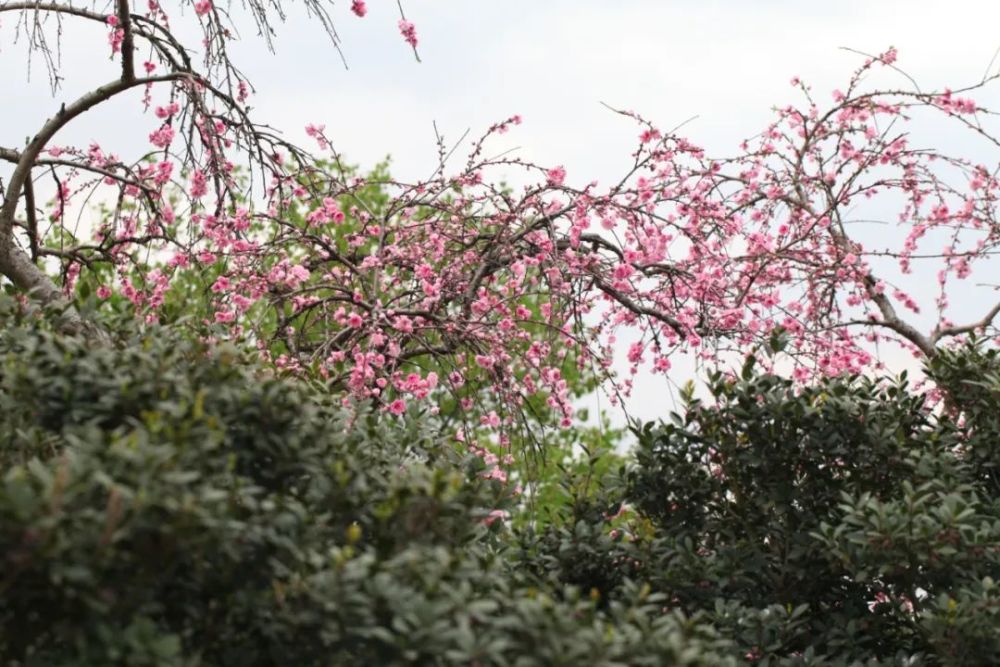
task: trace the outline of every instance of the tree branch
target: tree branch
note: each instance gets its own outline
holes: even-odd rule
[[[58,113],[47,121],[23,151],[7,185],[3,205],[0,209],[0,258],[6,253],[12,241],[11,233],[18,200],[31,168],[50,139],[63,127],[75,118],[95,106],[129,89],[146,84],[178,80],[191,75],[187,73],[170,73],[164,75],[134,79],[130,81],[117,80],[97,88],[82,96],[72,103],[61,108]]]
[[[930,339],[935,342],[945,337],[955,336],[973,332],[985,328],[990,325],[1000,312],[1000,302],[997,302],[987,313],[981,320],[967,325],[935,329]]]
[[[122,82],[130,82],[135,79],[134,58],[134,43],[133,32],[128,0],[118,0],[116,4],[117,6],[117,16],[119,23],[119,27],[123,32],[123,37],[121,45],[122,61]]]

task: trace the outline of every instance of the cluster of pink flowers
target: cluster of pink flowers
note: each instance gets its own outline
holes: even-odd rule
[[[879,273],[880,262],[894,261],[904,274],[917,261],[928,238],[948,237],[938,273],[937,332],[951,330],[944,290],[955,280],[965,280],[1000,247],[997,172],[910,146],[903,111],[917,104],[961,119],[980,110],[971,99],[944,93],[865,92],[860,87],[868,70],[895,62],[893,49],[867,61],[824,110],[812,99],[779,108],[774,121],[734,157],[713,160],[699,145],[640,119],[634,169],[609,188],[570,184],[564,166],[547,168],[509,157],[487,158],[486,141],[522,123],[519,115],[494,124],[471,148],[463,167],[419,183],[370,182],[327,167],[340,156],[309,156],[275,139],[254,155],[253,183],[263,182],[267,192],[247,198],[236,166],[254,128],[238,123],[244,91],[213,103],[236,105],[228,117],[208,103],[211,89],[186,79],[171,83],[170,95],[149,106],[160,126],[148,135],[157,157],[126,172],[119,159],[100,150],[49,149],[96,171],[99,183],[120,189],[122,208],[98,233],[99,247],[118,275],[99,289],[103,300],[116,288],[146,317],[154,317],[169,293],[172,278],[185,271],[212,272],[207,320],[213,336],[238,338],[257,345],[262,357],[293,373],[310,369],[345,391],[345,399],[371,400],[387,413],[402,416],[413,404],[447,395],[480,417],[463,428],[503,434],[528,401],[538,397],[558,423],[569,426],[575,413],[567,371],[594,369],[627,397],[641,366],[666,374],[673,354],[683,349],[708,362],[727,352],[744,353],[784,331],[795,377],[858,372],[876,363],[873,346],[893,337],[925,352],[924,342],[902,325],[903,314],[922,312],[915,298]],[[854,237],[844,218],[855,206],[884,193],[906,229],[897,248],[877,255]],[[57,221],[82,189],[72,178],[63,183],[51,216]],[[490,177],[517,169],[532,177],[522,188],[500,188]],[[332,151],[321,124],[305,127],[321,151]],[[398,28],[409,46],[418,46],[414,24],[402,19]],[[941,176],[942,167],[964,173],[966,186]],[[626,378],[615,377],[612,368],[619,358],[629,365]],[[194,4],[198,17],[213,11],[207,0]],[[354,0],[351,11],[366,15],[366,3]],[[84,263],[75,260],[65,275],[74,277]],[[628,346],[618,341],[623,330],[631,332]]]
[[[119,20],[117,16],[113,15],[109,15],[106,19],[106,23],[110,27],[110,31],[108,35],[108,41],[112,50],[112,54],[120,53],[125,34],[124,29],[119,26]]]
[[[947,111],[958,114],[975,114],[978,108],[976,102],[969,98],[955,97],[950,89],[946,89],[942,94],[934,98],[934,102],[941,108]]]
[[[418,39],[416,33],[416,29],[413,23],[401,18],[398,24],[400,32],[407,44],[409,44],[412,48],[416,49],[418,44]]]
[[[172,126],[168,124],[164,124],[158,129],[149,134],[149,140],[152,145],[158,148],[168,148],[176,134]]]

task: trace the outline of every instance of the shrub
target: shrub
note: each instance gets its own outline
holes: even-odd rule
[[[708,617],[719,634],[734,642],[734,654],[761,664],[865,664],[994,665],[1000,659],[1000,497],[996,475],[1000,426],[1000,357],[975,346],[939,354],[927,370],[949,398],[944,412],[932,410],[903,377],[895,382],[836,377],[802,389],[775,375],[755,373],[750,363],[739,380],[715,374],[709,383],[715,400],[707,404],[687,394],[685,415],[674,414],[668,423],[639,428],[636,459],[607,490],[603,511],[579,510],[563,525],[523,538],[532,562],[546,562],[542,580],[597,587],[603,600],[615,600],[625,580],[644,580],[676,610]],[[632,509],[624,518],[610,518],[622,502]]]
[[[246,361],[237,350],[178,339],[161,328],[123,335],[112,345],[95,346],[29,326],[9,313],[0,344],[0,656],[9,665],[626,665],[827,664],[988,665],[1000,663],[1000,502],[997,479],[1000,420],[1000,355],[974,346],[938,354],[927,369],[948,400],[934,411],[906,382],[844,377],[802,387],[747,365],[740,378],[711,375],[712,402],[685,395],[686,410],[662,424],[637,428],[638,449],[627,465],[595,448],[584,465],[566,468],[565,492],[539,522],[526,513],[532,504],[486,473],[483,462],[442,442],[430,415],[388,416],[359,405],[345,407],[323,385],[283,379]]]
[[[532,589],[514,567],[509,537],[500,521],[488,521],[491,512],[512,509],[511,489],[485,477],[481,461],[462,457],[430,436],[427,426],[339,406],[318,388],[279,379],[245,362],[236,352],[180,341],[160,329],[128,336],[116,345],[96,347],[11,322],[0,338],[0,595],[0,651],[7,665],[434,665],[727,664],[722,641],[708,627],[677,612],[664,613],[661,597],[638,585],[623,583],[613,604],[599,606],[585,588]]]

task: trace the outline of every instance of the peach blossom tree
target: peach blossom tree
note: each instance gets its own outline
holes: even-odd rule
[[[875,69],[896,68],[895,49],[865,59],[843,89],[821,99],[796,78],[801,103],[778,108],[773,123],[730,157],[714,158],[692,141],[625,111],[638,130],[630,169],[605,186],[552,167],[490,152],[490,139],[522,123],[517,115],[499,122],[466,146],[463,160],[441,140],[438,169],[430,179],[413,183],[394,180],[382,169],[363,177],[347,166],[320,124],[305,128],[314,144],[300,147],[253,117],[249,102],[254,90],[229,56],[236,9],[202,0],[167,8],[154,0],[141,7],[117,0],[105,11],[103,3],[0,3],[5,32],[16,31],[48,62],[53,83],[60,83],[54,40],[83,21],[103,25],[106,52],[121,66],[117,76],[58,106],[23,146],[3,136],[0,157],[6,164],[0,220],[0,275],[29,302],[58,308],[65,328],[103,338],[100,325],[77,307],[90,292],[100,302],[123,302],[150,323],[164,318],[164,304],[184,302],[195,290],[206,311],[186,322],[203,337],[242,341],[279,368],[314,373],[349,398],[373,399],[386,412],[402,414],[411,404],[448,391],[467,409],[475,401],[462,387],[486,388],[497,409],[481,411],[482,425],[503,430],[528,399],[539,399],[568,426],[574,412],[567,366],[606,376],[626,395],[632,381],[611,377],[616,353],[632,367],[667,373],[674,353],[686,349],[709,361],[731,351],[743,355],[779,331],[785,333],[797,377],[859,372],[877,363],[873,345],[890,340],[929,358],[952,339],[974,333],[995,335],[1000,298],[992,298],[971,321],[951,321],[950,298],[966,282],[994,271],[1000,235],[997,217],[998,167],[926,147],[909,132],[911,117],[937,113],[991,150],[999,145],[989,128],[996,116],[975,98],[996,76],[954,90],[922,91],[912,82],[901,88],[868,89],[864,79]],[[99,145],[64,145],[59,136],[73,121],[132,91],[140,91],[136,122],[148,126],[148,146],[136,155],[118,156]],[[894,210],[896,227],[876,244],[855,232],[854,209],[866,201]],[[266,42],[283,15],[276,3],[248,0],[246,9]],[[339,48],[334,22],[340,7],[324,0],[302,1]],[[937,289],[929,304],[918,303],[928,290],[905,278],[915,265],[936,264]],[[418,34],[400,8],[399,33],[416,55]],[[82,234],[67,222],[89,208],[94,224]],[[934,313],[931,329],[920,329],[920,309]],[[618,350],[618,335],[635,332],[627,349]],[[366,16],[364,1],[348,7],[356,17]],[[193,29],[201,38],[196,46],[184,41]]]

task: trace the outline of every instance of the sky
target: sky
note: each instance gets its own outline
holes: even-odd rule
[[[403,7],[420,35],[419,64],[396,30],[399,13],[395,0],[368,0],[369,14],[361,20],[348,12],[349,2],[340,1],[331,9],[349,67],[345,67],[320,26],[306,16],[299,3],[287,3],[288,21],[277,28],[274,54],[267,50],[248,24],[231,54],[258,90],[253,102],[257,117],[303,142],[306,123],[323,123],[339,152],[364,168],[391,154],[394,175],[405,180],[428,176],[436,167],[434,124],[449,141],[469,130],[474,136],[495,122],[519,113],[525,122],[494,145],[497,152],[515,147],[523,158],[547,165],[565,165],[570,183],[610,182],[627,167],[637,134],[635,125],[603,106],[634,110],[666,129],[689,120],[683,132],[714,154],[732,154],[741,140],[759,132],[771,119],[773,106],[798,100],[789,80],[796,75],[813,86],[819,98],[844,84],[862,57],[840,47],[876,54],[893,45],[899,49],[899,65],[927,89],[959,86],[979,81],[1000,45],[1000,2],[990,0],[529,0],[404,0]],[[12,22],[6,17],[0,30],[0,86],[6,91],[0,145],[19,145],[60,102],[115,75],[103,29],[66,30],[62,47],[64,87],[53,99],[40,61],[34,61],[31,80],[26,82],[23,44],[13,44]],[[135,100],[123,100],[107,111],[83,119],[67,132],[64,142],[97,140],[124,154],[143,145],[154,119],[135,114]],[[634,416],[655,419],[674,406],[662,378],[641,378],[630,409]],[[999,156],[971,143],[969,157],[996,165]],[[1000,85],[993,86],[976,100],[1000,109]],[[925,129],[962,150],[964,139],[932,126]],[[694,371],[684,364],[675,364],[674,380],[682,383]],[[914,364],[899,357],[897,367]]]

